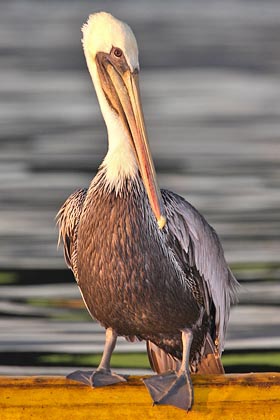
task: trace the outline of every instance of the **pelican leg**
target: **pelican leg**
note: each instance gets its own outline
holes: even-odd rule
[[[179,372],[171,371],[145,379],[144,382],[155,404],[160,405],[172,405],[187,411],[191,409],[193,401],[193,389],[189,369],[189,362],[190,350],[193,337],[192,331],[189,329],[182,330],[183,353],[181,366]]]
[[[127,382],[124,376],[111,372],[110,364],[110,360],[117,341],[117,334],[111,327],[106,330],[106,339],[103,353],[102,358],[98,367],[95,371],[84,371],[78,370],[73,372],[67,376],[67,378],[81,382],[93,387],[100,387],[115,384],[119,382]]]

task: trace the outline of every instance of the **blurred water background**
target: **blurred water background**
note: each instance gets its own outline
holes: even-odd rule
[[[0,354],[0,374],[66,373],[73,365],[95,365],[103,348],[104,336],[102,329],[87,315],[70,272],[66,270],[61,250],[56,249],[57,233],[53,219],[59,207],[71,192],[89,183],[106,151],[106,133],[90,78],[87,71],[80,42],[80,27],[92,11],[105,10],[128,22],[135,32],[140,50],[141,86],[145,117],[160,184],[184,196],[203,213],[220,235],[228,261],[242,285],[239,305],[232,310],[224,360],[228,371],[279,370],[280,362],[280,242],[280,141],[280,3],[276,0],[259,1],[255,0],[209,0],[75,1],[1,0],[0,5]],[[147,369],[144,343],[129,344],[120,338],[113,363],[118,367]]]

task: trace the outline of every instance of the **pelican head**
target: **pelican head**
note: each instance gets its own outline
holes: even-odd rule
[[[82,29],[83,35],[83,45],[88,67],[94,84],[101,109],[107,128],[109,145],[107,154],[102,165],[106,170],[105,175],[109,186],[114,187],[116,191],[122,187],[124,179],[135,176],[139,169],[149,200],[151,207],[161,229],[165,224],[161,194],[158,186],[153,162],[147,137],[141,103],[138,80],[139,67],[137,42],[132,31],[128,25],[118,20],[108,13],[101,12],[91,15]]]

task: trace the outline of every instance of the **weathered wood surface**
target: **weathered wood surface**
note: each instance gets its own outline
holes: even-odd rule
[[[152,419],[177,420],[181,419],[196,420],[279,420],[280,406],[280,373],[267,373],[263,374],[197,376],[193,377],[194,391],[194,407],[188,414],[182,410],[168,406],[152,406],[150,397],[142,382],[140,377],[130,377],[128,383],[97,389],[93,389],[59,377],[50,377],[14,378],[4,377],[0,378],[0,406],[1,420],[24,420],[49,418],[53,420],[66,420],[99,419],[105,420],[118,419]]]

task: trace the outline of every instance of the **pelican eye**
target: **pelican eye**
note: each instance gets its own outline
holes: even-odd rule
[[[119,58],[121,57],[123,53],[121,49],[119,48],[115,48],[113,52],[116,57]]]

